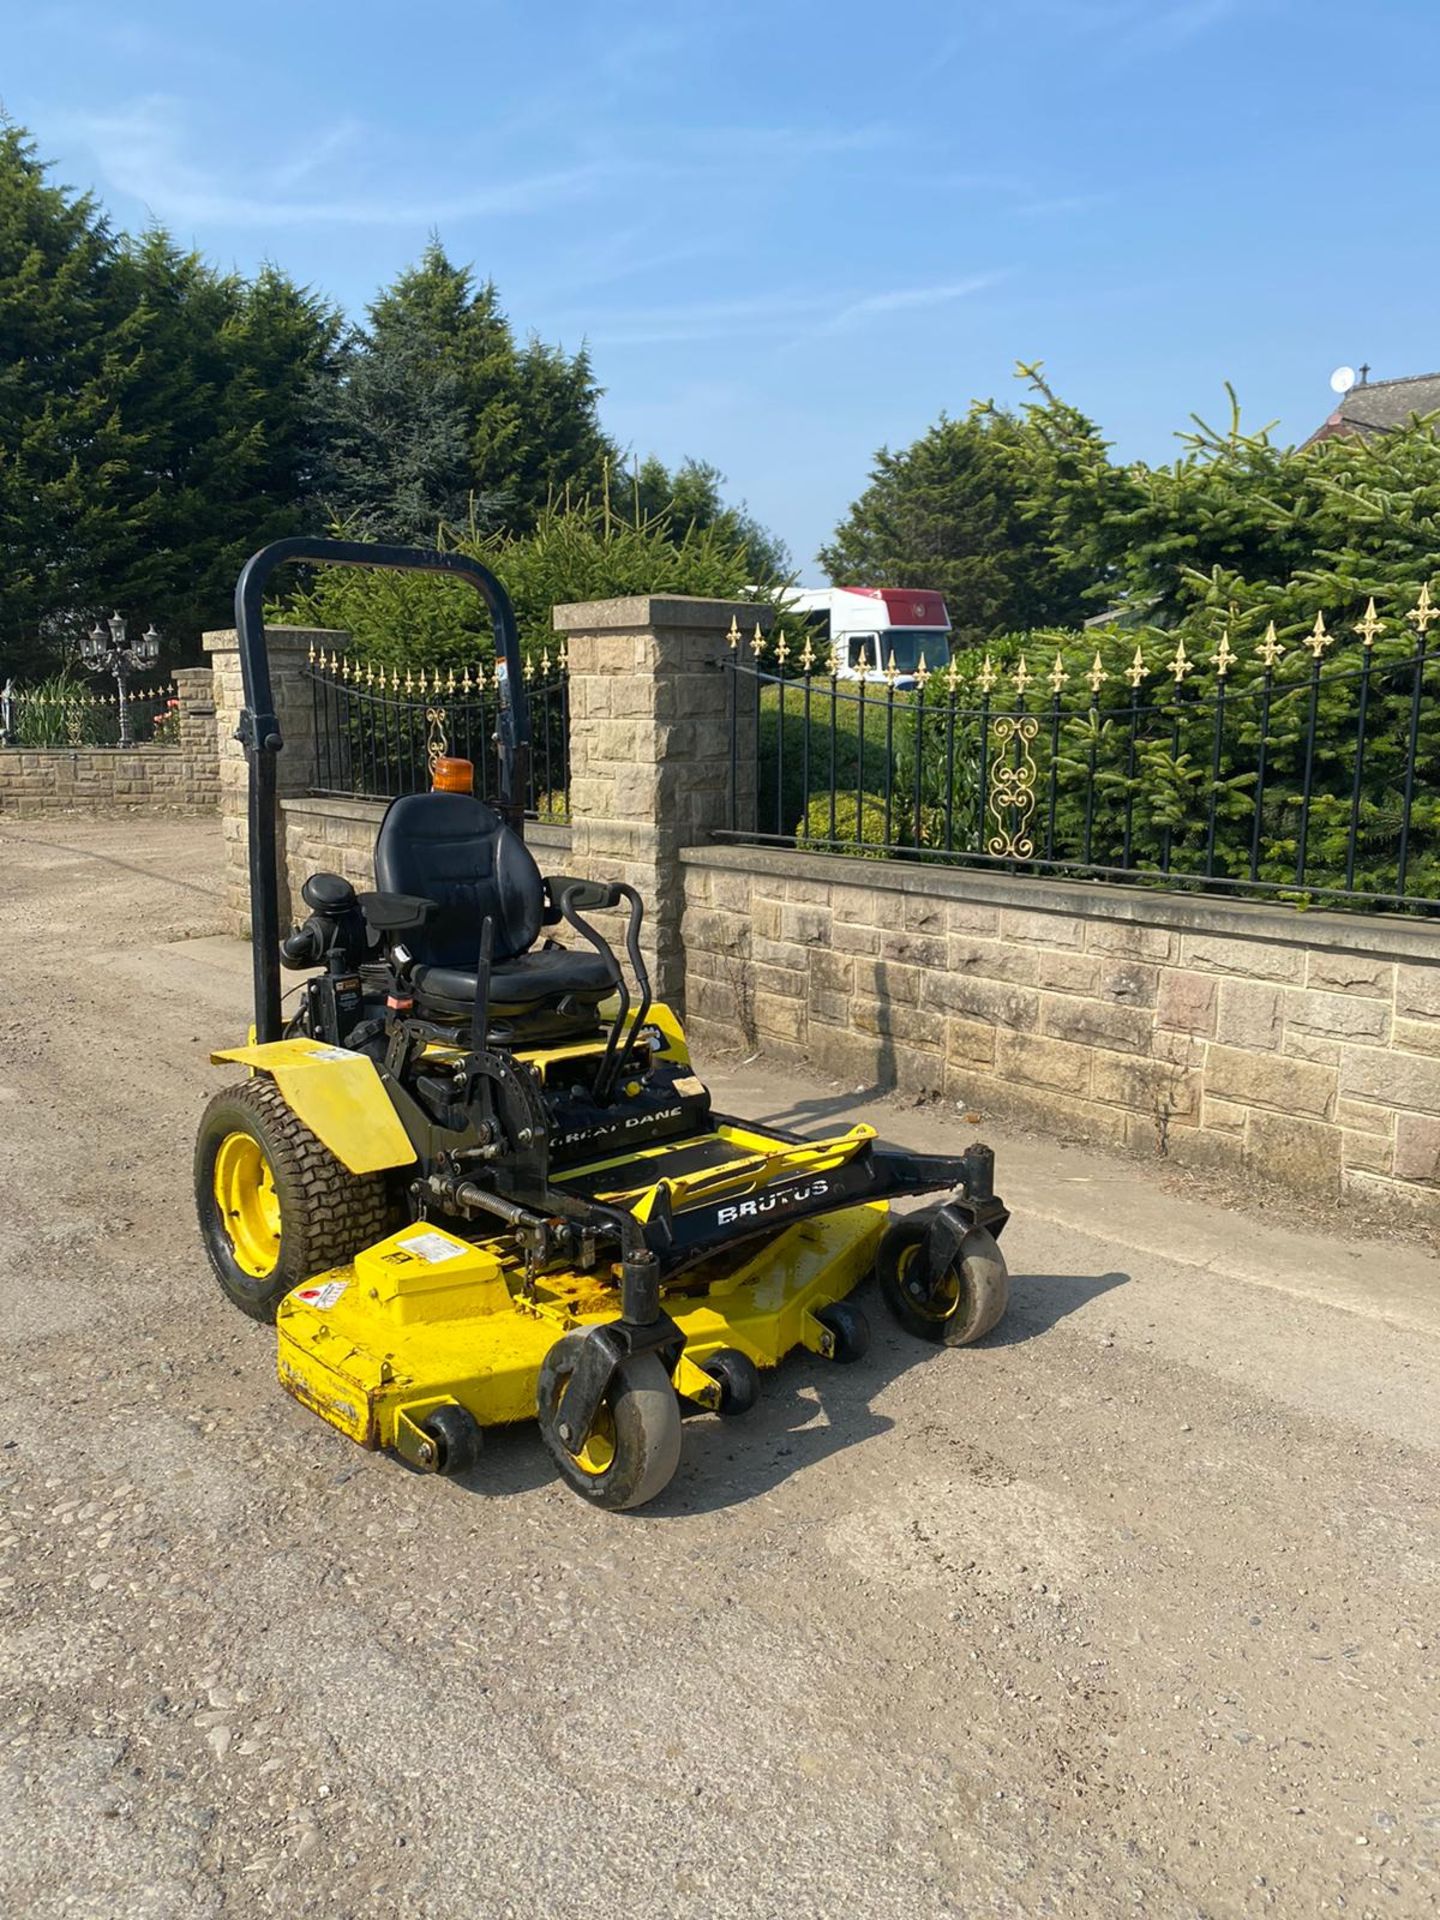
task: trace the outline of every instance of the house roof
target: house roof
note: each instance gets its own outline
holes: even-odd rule
[[[1340,397],[1335,410],[1307,440],[1306,445],[1339,434],[1372,434],[1392,431],[1406,425],[1412,416],[1440,410],[1440,372],[1391,380],[1357,384]]]

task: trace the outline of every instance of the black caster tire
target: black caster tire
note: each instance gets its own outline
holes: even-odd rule
[[[680,1406],[667,1370],[656,1352],[631,1356],[616,1370],[585,1448],[579,1456],[572,1454],[559,1433],[567,1384],[575,1368],[586,1333],[577,1330],[563,1336],[544,1358],[537,1382],[537,1414],[542,1442],[567,1486],[590,1504],[609,1511],[633,1510],[657,1496],[672,1479],[680,1459],[682,1436]]]
[[[1009,1285],[1008,1268],[994,1237],[982,1227],[967,1232],[948,1271],[936,1281],[928,1274],[924,1248],[934,1211],[926,1209],[897,1220],[886,1230],[877,1256],[877,1276],[888,1307],[900,1325],[917,1338],[951,1347],[973,1344],[994,1329],[1006,1312]]]
[[[195,1197],[202,1236],[220,1286],[232,1302],[253,1319],[272,1323],[283,1297],[315,1275],[349,1263],[359,1251],[384,1237],[398,1223],[384,1174],[353,1175],[292,1112],[272,1080],[258,1076],[216,1092],[202,1114],[194,1156]]]
[[[716,1410],[721,1417],[733,1417],[745,1414],[753,1408],[760,1396],[760,1371],[750,1357],[737,1349],[720,1349],[703,1363],[702,1371],[720,1386],[720,1402]]]
[[[869,1323],[863,1311],[850,1300],[831,1303],[819,1311],[815,1318],[832,1333],[834,1343],[832,1351],[827,1357],[838,1364],[852,1364],[860,1360],[868,1350],[871,1337]]]
[[[452,1478],[467,1474],[479,1464],[484,1435],[479,1424],[467,1409],[452,1403],[436,1408],[420,1422],[421,1430],[435,1446],[436,1456],[432,1471],[441,1476]]]

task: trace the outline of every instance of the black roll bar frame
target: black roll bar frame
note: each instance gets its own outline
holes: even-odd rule
[[[263,611],[264,593],[273,574],[283,565],[347,565],[373,569],[415,570],[454,576],[476,588],[491,614],[495,641],[499,703],[496,739],[499,763],[499,812],[523,836],[530,739],[530,722],[514,608],[502,584],[484,564],[459,554],[381,544],[298,536],[275,541],[251,556],[240,573],[235,592],[235,618],[244,700],[235,736],[244,748],[248,769],[248,861],[256,1039],[263,1043],[281,1038],[280,927],[277,833],[277,757],[284,747],[275,710]]]

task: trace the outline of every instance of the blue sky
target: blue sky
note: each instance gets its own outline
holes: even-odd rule
[[[1440,367],[1433,76],[1440,67],[1440,6],[1428,0],[903,0],[743,0],[599,5],[252,0],[243,8],[137,0],[121,6],[0,1],[0,97],[70,184],[94,188],[121,226],[159,219],[224,266],[275,260],[355,311],[438,231],[449,252],[494,278],[518,327],[593,350],[609,430],[638,451],[713,459],[756,513],[785,537],[803,568],[865,479],[874,447],[901,444],[975,395],[1007,395],[1015,358],[1042,359],[1059,390],[1097,418],[1122,455],[1164,459],[1191,410],[1219,417],[1228,376],[1252,421],[1301,438],[1330,410],[1330,369],[1368,359],[1377,379]]]

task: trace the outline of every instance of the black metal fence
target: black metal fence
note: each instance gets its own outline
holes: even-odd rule
[[[31,748],[80,748],[179,744],[179,706],[177,690],[171,681],[135,684],[107,694],[62,674],[28,687],[7,680],[0,688],[0,746]]]
[[[315,791],[322,795],[388,799],[428,789],[436,759],[454,755],[474,762],[476,794],[493,800],[498,792],[497,722],[498,694],[493,667],[398,669],[312,649],[307,667],[313,698],[317,777]],[[555,659],[547,650],[524,667],[533,730],[526,811],[542,821],[568,821],[568,682],[564,654]]]
[[[1440,616],[1426,588],[1401,620],[1381,621],[1372,603],[1352,634],[1336,635],[1319,616],[1310,632],[1281,641],[1272,626],[1257,644],[1222,633],[1202,660],[1188,656],[1184,638],[1155,636],[1122,665],[1068,643],[1037,671],[1023,654],[1002,669],[973,656],[909,675],[874,669],[867,678],[843,678],[806,649],[731,634],[732,839],[848,854],[1021,870],[1432,913],[1440,911],[1440,655],[1430,650],[1429,628]]]

